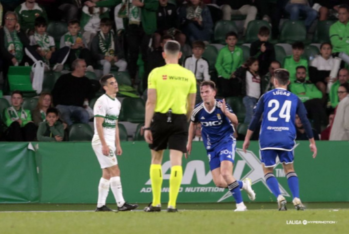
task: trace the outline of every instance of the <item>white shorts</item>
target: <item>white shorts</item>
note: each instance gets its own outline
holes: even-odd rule
[[[102,145],[95,142],[93,142],[92,145],[92,147],[96,155],[102,169],[107,168],[114,166],[118,164],[117,159],[115,154],[116,148],[114,145],[115,144],[110,144],[107,142],[108,145],[110,149],[110,152],[108,156],[105,156],[102,151]]]

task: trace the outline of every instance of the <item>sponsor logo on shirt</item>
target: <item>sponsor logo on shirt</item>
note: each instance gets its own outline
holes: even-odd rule
[[[268,125],[267,130],[280,131],[289,131],[289,127],[277,127],[269,126]]]
[[[162,75],[162,79],[165,80],[167,80],[167,75]]]

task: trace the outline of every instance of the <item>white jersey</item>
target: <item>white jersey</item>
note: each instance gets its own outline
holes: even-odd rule
[[[106,94],[104,94],[97,100],[94,106],[94,117],[102,117],[104,118],[103,127],[104,137],[107,143],[115,145],[115,131],[116,123],[120,114],[121,104],[116,98],[112,98],[110,97]],[[100,144],[100,140],[98,134],[96,124],[96,120],[94,120],[94,125],[95,133],[92,142],[92,144]]]

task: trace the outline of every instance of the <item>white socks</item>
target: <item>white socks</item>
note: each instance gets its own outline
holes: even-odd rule
[[[110,182],[102,177],[100,180],[98,188],[98,202],[97,207],[99,208],[105,205],[106,203],[106,201],[109,191]]]
[[[120,177],[113,177],[110,179],[110,183],[111,189],[114,195],[118,207],[122,207],[124,205],[125,201],[123,197],[122,190],[121,182]]]

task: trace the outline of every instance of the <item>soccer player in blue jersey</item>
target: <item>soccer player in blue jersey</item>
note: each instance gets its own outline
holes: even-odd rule
[[[189,133],[187,147],[188,155],[191,151],[195,124],[201,123],[202,129],[202,136],[205,147],[206,148],[213,180],[217,187],[228,188],[231,192],[236,202],[236,207],[235,211],[246,211],[247,209],[243,202],[240,189],[242,189],[246,191],[251,201],[255,200],[255,193],[251,187],[251,180],[247,178],[243,181],[236,180],[233,175],[233,166],[235,154],[236,141],[233,135],[234,133],[234,125],[237,126],[238,120],[236,116],[228,105],[226,105],[225,100],[215,100],[216,90],[215,82],[209,81],[203,81],[200,86],[200,93],[203,101],[196,106],[193,112],[189,129]]]
[[[310,142],[310,148],[313,153],[313,158],[316,158],[317,150],[311,126],[308,119],[306,110],[299,97],[286,90],[289,83],[289,72],[284,69],[276,69],[274,75],[274,85],[275,89],[264,94],[259,100],[256,106],[254,116],[249,126],[242,149],[246,152],[250,143],[250,138],[256,128],[261,117],[262,121],[260,133],[260,155],[266,182],[269,188],[276,197],[278,202],[279,210],[287,210],[286,205],[286,200],[282,195],[279,188],[277,179],[274,177],[273,170],[276,165],[276,158],[278,157],[283,166],[288,182],[288,184],[293,196],[293,204],[297,210],[304,210],[304,206],[301,202],[299,195],[299,185],[298,178],[293,165],[296,134],[295,119],[297,113],[302,122]]]

